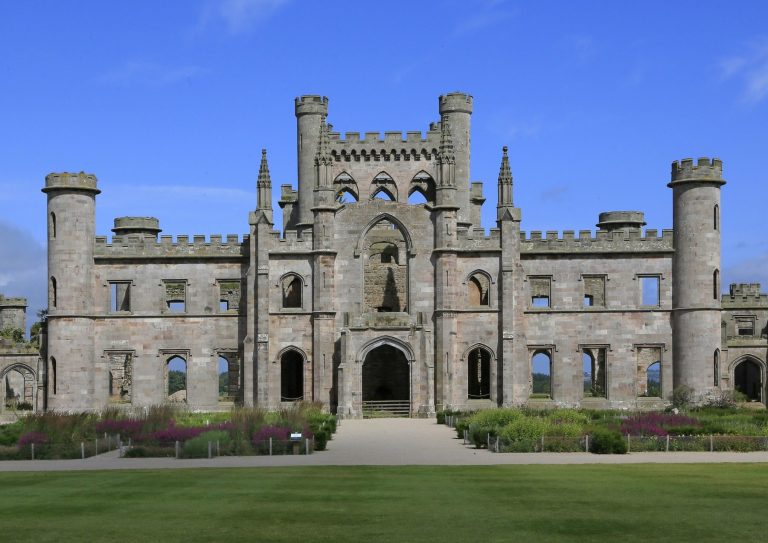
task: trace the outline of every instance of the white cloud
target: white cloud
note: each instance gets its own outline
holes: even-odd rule
[[[768,97],[768,38],[762,38],[751,45],[746,53],[723,59],[718,63],[723,79],[739,79],[743,85],[742,100],[748,103],[755,104]]]
[[[47,257],[45,248],[38,243],[29,233],[0,220],[0,237],[3,241],[0,245],[0,293],[8,297],[26,297],[28,302],[27,323],[28,327],[35,320],[37,311],[47,306]]]
[[[219,1],[210,1],[204,5],[198,26],[202,29],[214,22],[223,23],[229,33],[235,35],[245,33],[270,17],[291,0],[221,0]]]
[[[480,5],[479,9],[475,12],[461,18],[461,20],[454,28],[453,33],[454,37],[463,36],[476,33],[484,29],[501,23],[517,15],[518,11],[515,9],[504,8],[505,0],[486,0],[488,1],[472,4],[476,7]]]
[[[119,66],[97,77],[97,81],[104,83],[121,85],[137,83],[148,86],[164,86],[187,80],[205,73],[204,69],[198,66],[192,65],[172,67],[160,65],[156,63],[139,61],[127,61]]]
[[[723,273],[724,285],[732,283],[760,283],[763,291],[768,290],[768,251],[758,256],[740,262],[724,269]]]

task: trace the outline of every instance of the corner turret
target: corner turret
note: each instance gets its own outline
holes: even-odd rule
[[[295,98],[295,115],[297,119],[298,192],[298,217],[296,226],[303,227],[311,226],[313,219],[312,208],[314,204],[315,164],[315,159],[319,144],[321,126],[324,122],[328,112],[328,97],[316,95],[305,95]]]
[[[459,92],[453,92],[439,96],[439,110],[442,127],[448,126],[451,139],[453,159],[455,165],[454,184],[456,188],[455,202],[458,207],[458,227],[469,227],[471,223],[470,216],[470,147],[471,117],[473,109],[473,99],[471,95]]]
[[[114,227],[112,230],[117,236],[137,235],[148,238],[156,239],[158,234],[162,231],[159,225],[159,219],[152,217],[127,217],[119,217],[114,219]]]
[[[673,387],[687,386],[704,394],[713,388],[715,381],[715,371],[719,371],[721,340],[721,299],[720,270],[721,248],[720,213],[720,188],[726,183],[722,177],[722,161],[703,157],[694,165],[692,158],[672,163],[670,187],[673,191],[673,242],[675,250],[672,265],[673,293],[672,305],[673,353]]]

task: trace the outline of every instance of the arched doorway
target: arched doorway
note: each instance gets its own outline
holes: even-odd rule
[[[763,397],[762,390],[763,386],[762,377],[762,370],[760,364],[752,358],[747,358],[737,364],[734,370],[734,389],[746,395],[749,401],[763,401]]]
[[[295,402],[304,400],[304,373],[303,369],[304,363],[304,357],[297,350],[289,349],[282,354],[280,358],[281,377],[280,382],[280,398],[281,402]]]
[[[467,358],[467,398],[471,400],[476,399],[490,399],[490,376],[491,356],[488,350],[482,347],[478,346],[469,351]]]
[[[24,365],[19,364],[8,367],[2,374],[2,396],[3,400],[0,409],[27,410],[33,410],[34,408],[36,389],[36,378],[32,369]]]
[[[409,361],[401,350],[385,343],[373,349],[364,357],[362,373],[363,409],[364,418],[379,416],[410,416],[411,408],[410,395],[411,397],[410,368]]]

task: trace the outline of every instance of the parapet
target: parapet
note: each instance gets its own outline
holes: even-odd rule
[[[322,115],[326,116],[328,112],[328,99],[326,96],[314,95],[304,95],[299,97],[295,98],[295,114],[297,117],[308,114]]]
[[[458,92],[452,92],[439,96],[439,112],[441,116],[446,113],[457,112],[472,114],[473,109],[473,97],[469,94]]]
[[[112,230],[117,236],[125,236],[134,234],[143,236],[156,237],[161,231],[158,219],[153,217],[119,217],[114,219],[114,227]]]
[[[46,193],[55,190],[68,190],[87,191],[98,195],[100,191],[97,187],[97,179],[95,175],[91,174],[87,174],[82,171],[78,173],[61,172],[63,173],[51,173],[46,176],[45,181],[45,187],[41,190]]]
[[[695,165],[693,159],[689,158],[673,162],[671,169],[671,182],[667,185],[671,187],[676,184],[688,182],[715,182],[722,186],[725,182],[722,177],[722,161],[717,158],[710,159],[706,157],[700,157]]]
[[[331,145],[331,154],[336,162],[349,161],[409,160],[432,159],[437,153],[440,141],[440,123],[432,123],[425,137],[421,131],[386,131],[383,135],[377,131],[365,132],[362,137],[360,132],[346,132],[343,137],[339,132],[330,133],[329,137]]]
[[[573,230],[566,230],[561,233],[556,231],[547,231],[545,235],[540,231],[531,231],[528,238],[525,232],[520,232],[520,253],[535,254],[562,254],[629,253],[673,253],[673,229],[662,229],[660,237],[657,229],[647,229],[644,237],[640,229],[625,229],[615,231],[601,230],[594,232],[590,230],[583,230],[578,232],[578,238]]]
[[[599,214],[599,221],[596,225],[599,229],[611,231],[629,228],[638,229],[646,225],[644,218],[644,213],[640,211],[607,211]]]
[[[26,309],[27,305],[27,299],[23,297],[18,297],[8,298],[1,294],[0,295],[0,308],[21,308]]]
[[[245,235],[242,239],[236,234],[229,234],[224,238],[220,235],[210,235],[210,241],[206,241],[206,235],[194,235],[191,240],[189,235],[178,235],[175,242],[172,236],[168,235],[160,236],[159,240],[139,234],[114,235],[110,243],[104,235],[95,237],[94,259],[139,260],[176,259],[223,259],[230,260],[234,259],[247,258],[249,245],[249,236]]]
[[[733,310],[759,307],[762,308],[768,308],[768,294],[761,293],[761,287],[760,283],[735,283],[730,285],[729,294],[721,296],[721,300],[723,309]]]

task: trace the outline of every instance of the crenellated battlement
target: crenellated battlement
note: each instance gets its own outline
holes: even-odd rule
[[[379,132],[365,132],[362,138],[360,132],[346,132],[342,138],[340,133],[331,133],[331,154],[335,161],[424,160],[430,160],[436,156],[440,141],[440,123],[432,123],[426,136],[420,131],[410,131],[406,132],[388,131],[383,135]]]
[[[328,99],[326,96],[314,95],[304,95],[295,98],[295,115],[298,116],[309,114],[327,115],[328,109]]]
[[[473,97],[468,94],[460,92],[452,92],[439,96],[439,111],[441,115],[452,112],[472,113],[473,109]]]
[[[238,234],[218,235],[213,235],[207,240],[205,235],[193,235],[191,241],[189,235],[177,235],[175,241],[173,236],[167,235],[160,236],[159,240],[138,234],[114,235],[110,241],[106,236],[96,236],[95,241],[95,248],[94,255],[96,259],[138,259],[149,260],[161,258],[233,258],[247,257],[249,236],[245,235],[241,238]]]
[[[729,294],[721,295],[721,300],[723,309],[755,308],[754,307],[768,308],[768,294],[761,292],[761,283],[735,283],[730,285]]]
[[[27,299],[23,297],[14,297],[10,298],[3,296],[5,295],[0,294],[0,308],[27,308]]]
[[[671,181],[670,186],[675,183],[694,181],[717,181],[724,185],[725,182],[722,177],[722,161],[717,158],[700,157],[694,165],[693,159],[688,158],[673,162],[671,168]]]
[[[499,250],[501,246],[501,231],[497,228],[492,228],[487,235],[485,229],[480,227],[468,229],[463,228],[457,229],[457,239],[461,249],[480,250]]]
[[[45,187],[41,190],[46,193],[55,190],[62,190],[66,189],[73,190],[82,190],[96,193],[97,194],[101,192],[97,187],[97,177],[93,174],[87,174],[82,171],[78,173],[65,172],[48,174],[45,179]]]
[[[616,231],[598,230],[599,231],[585,230],[578,231],[578,237],[573,230],[543,232],[539,231],[520,232],[521,252],[532,254],[539,253],[618,253],[635,252],[639,253],[654,252],[673,252],[673,232],[670,228],[662,230],[660,235],[657,229],[647,229],[644,237],[640,229],[628,229]]]

